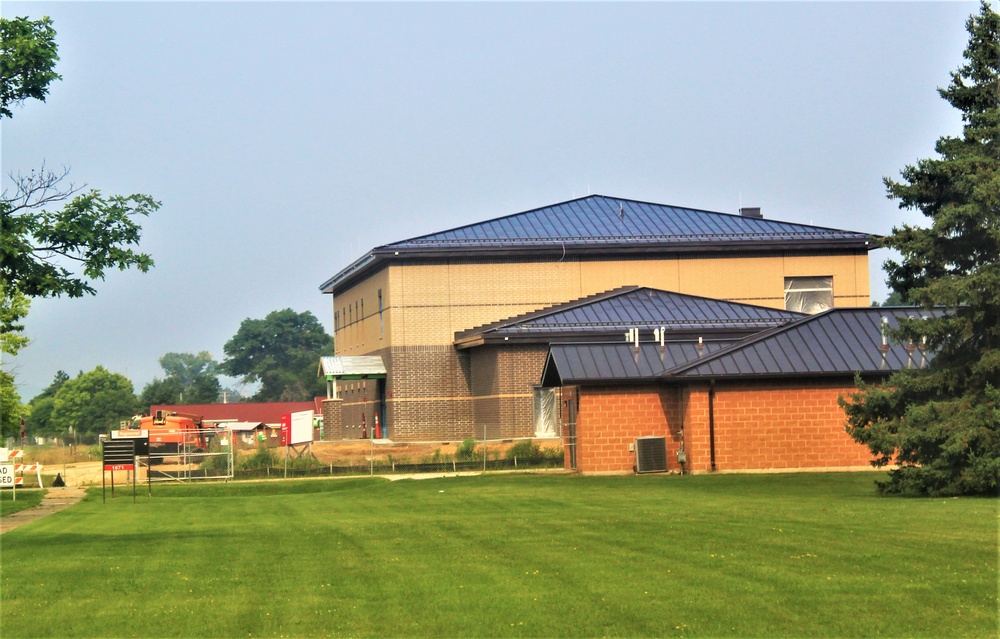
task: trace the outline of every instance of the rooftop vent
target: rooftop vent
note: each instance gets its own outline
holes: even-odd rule
[[[741,217],[758,218],[763,218],[760,207],[743,207],[739,209]]]

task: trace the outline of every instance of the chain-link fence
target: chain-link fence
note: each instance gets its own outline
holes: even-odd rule
[[[564,456],[561,439],[466,440],[462,442],[421,442],[387,443],[376,440],[357,440],[338,442],[318,442],[293,449],[281,447],[261,446],[235,451],[233,461],[233,479],[270,479],[343,476],[384,475],[408,475],[426,473],[489,472],[564,468]]]

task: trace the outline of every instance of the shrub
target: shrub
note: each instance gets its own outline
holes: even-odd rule
[[[482,459],[482,455],[477,453],[477,442],[474,438],[469,438],[464,440],[455,453],[455,461],[472,461],[478,459]]]
[[[273,449],[262,444],[260,444],[253,455],[245,457],[240,456],[237,468],[241,470],[257,470],[276,466],[278,461],[277,456]]]
[[[516,458],[519,459],[532,459],[541,458],[542,452],[540,447],[530,440],[522,440],[510,447],[505,454],[505,459],[511,460]]]

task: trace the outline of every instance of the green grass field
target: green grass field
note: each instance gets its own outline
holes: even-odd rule
[[[902,499],[875,495],[872,474],[584,477],[556,475],[505,475],[390,482],[376,478],[194,486],[154,486],[152,498],[122,490],[104,505],[98,488],[80,505],[3,535],[0,632],[3,637],[593,637],[604,636],[691,637],[997,637],[998,627],[998,501],[994,499]]]
[[[31,489],[22,489],[18,488],[15,496],[14,489],[8,489],[0,490],[0,516],[6,516],[27,509],[32,508],[40,504],[45,494],[45,490]]]

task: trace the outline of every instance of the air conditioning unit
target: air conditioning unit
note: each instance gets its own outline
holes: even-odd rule
[[[636,464],[636,473],[667,472],[667,464],[666,438],[654,436],[636,438],[635,442]]]

